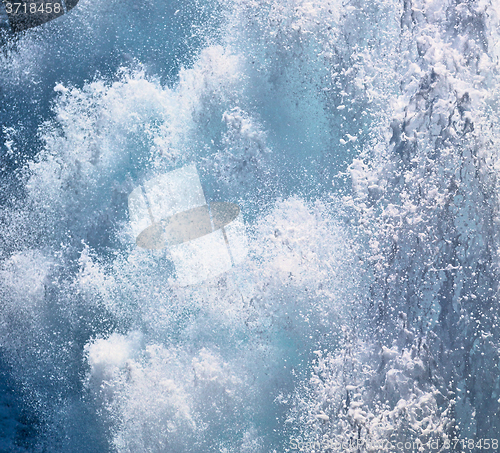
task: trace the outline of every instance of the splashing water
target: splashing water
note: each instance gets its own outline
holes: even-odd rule
[[[498,315],[498,113],[499,10],[494,2],[426,1],[244,1],[170,3],[82,2],[71,13],[5,43],[0,56],[0,84],[2,132],[0,231],[0,452],[157,452],[412,451],[480,451],[487,441],[493,449],[500,436],[500,331]],[[195,163],[207,201],[237,203],[245,221],[249,255],[227,273],[197,285],[179,285],[169,251],[138,249],[128,216],[128,195],[153,177]]]

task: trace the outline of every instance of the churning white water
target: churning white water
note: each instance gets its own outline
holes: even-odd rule
[[[0,452],[103,453],[410,451],[495,451],[500,440],[499,209],[499,5],[494,1],[377,0],[372,2],[327,0],[145,2],[82,0],[73,11],[39,28],[4,39],[0,56],[0,119],[2,123],[0,211]],[[153,250],[138,247],[130,218],[128,196],[154,177],[194,164],[207,201],[238,204],[245,227],[248,255],[228,271],[197,284],[181,284],[168,248]]]

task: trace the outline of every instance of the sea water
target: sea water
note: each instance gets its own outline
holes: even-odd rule
[[[97,452],[476,451],[497,449],[500,438],[500,331],[498,315],[499,248],[498,137],[499,5],[487,1],[377,0],[373,2],[322,0],[144,2],[83,0],[69,13],[38,28],[4,39],[0,55],[1,141],[0,242],[0,452]],[[245,225],[249,256],[230,271],[196,286],[179,283],[168,249],[148,250],[137,247],[130,223],[127,198],[134,189],[157,176],[194,163],[207,201],[238,203]]]

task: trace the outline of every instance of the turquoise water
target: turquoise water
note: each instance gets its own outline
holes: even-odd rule
[[[372,3],[331,1],[109,2],[81,0],[73,11],[43,26],[7,39],[0,55],[1,186],[0,229],[0,452],[159,452],[414,451],[419,441],[430,451],[479,451],[500,438],[498,279],[498,21],[496,5],[483,2],[377,1]],[[150,178],[195,163],[206,199],[239,204],[245,224],[249,256],[230,271],[198,285],[181,286],[169,251],[138,249],[129,219],[127,195]]]

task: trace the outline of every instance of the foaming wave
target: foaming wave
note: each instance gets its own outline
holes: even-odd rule
[[[265,137],[259,122],[239,109],[228,110],[233,95],[241,81],[237,57],[216,46],[203,53],[198,64],[183,73],[177,88],[167,88],[139,73],[124,73],[118,82],[93,81],[81,89],[56,85],[55,119],[40,128],[46,148],[26,171],[26,199],[16,203],[10,219],[24,219],[38,229],[24,231],[6,241],[13,251],[21,238],[27,251],[8,255],[1,278],[8,306],[26,306],[30,310],[12,315],[15,322],[23,324],[33,317],[23,344],[4,353],[13,364],[18,350],[22,352],[12,374],[23,387],[27,400],[37,394],[37,415],[43,430],[30,440],[54,451],[77,451],[84,443],[81,430],[94,429],[94,437],[86,441],[100,452],[112,446],[120,451],[171,448],[175,451],[222,448],[259,451],[280,443],[279,427],[288,410],[286,404],[274,399],[281,393],[290,393],[317,345],[334,342],[341,325],[349,322],[360,281],[354,242],[336,217],[340,200],[334,198],[313,203],[295,196],[266,206],[250,199],[250,259],[231,273],[197,288],[177,286],[167,252],[137,250],[126,216],[126,197],[137,182],[189,160],[200,160],[199,168],[209,175],[210,166],[203,167],[214,150],[198,149],[192,144],[204,139],[202,126],[209,112],[218,111],[222,120],[214,126],[226,144],[226,153],[216,155],[222,172],[205,182],[212,192],[219,181],[238,194],[237,185],[258,173],[261,179],[267,179],[256,150],[265,154]],[[14,273],[31,292],[9,290]],[[2,341],[7,342],[9,333],[22,331],[15,323],[5,329]],[[258,165],[234,165],[246,159],[251,154]],[[44,356],[47,367],[33,357]],[[21,262],[28,275],[16,270]],[[259,192],[254,186],[248,197]]]
[[[485,93],[476,87],[476,74],[494,70],[464,18],[453,19],[474,42],[455,36],[446,11],[453,12],[454,5],[422,4],[418,11],[396,2],[375,2],[366,7],[355,2],[345,7],[337,2],[237,1],[223,4],[227,14],[225,27],[168,86],[144,63],[118,71],[113,81],[98,77],[78,88],[64,81],[55,85],[53,116],[38,128],[43,149],[22,174],[25,198],[16,199],[2,213],[2,352],[26,407],[31,409],[38,430],[27,437],[26,444],[53,451],[268,451],[291,447],[286,436],[298,433],[311,442],[355,434],[366,443],[415,432],[425,435],[435,431],[444,439],[455,433],[454,398],[462,385],[478,389],[459,369],[446,368],[452,354],[462,354],[453,341],[468,332],[487,344],[486,350],[497,355],[495,317],[486,318],[475,301],[479,295],[492,312],[494,293],[495,221],[494,180],[496,156],[487,153],[475,126],[494,144],[497,138],[486,133],[488,112],[471,113],[471,105]],[[188,163],[196,163],[207,199],[239,203],[246,222],[250,253],[248,259],[228,273],[201,286],[179,286],[167,251],[138,250],[127,217],[127,195],[145,180]],[[487,390],[477,401],[483,428],[492,434],[495,408],[484,408],[495,387],[494,364],[483,367],[477,347],[463,340],[468,356],[454,355],[474,366]],[[475,409],[467,397],[457,404],[458,420],[472,419]],[[481,331],[465,325],[471,314],[485,325]],[[474,12],[477,23],[485,23],[483,9]],[[479,159],[487,163],[475,171]]]

